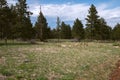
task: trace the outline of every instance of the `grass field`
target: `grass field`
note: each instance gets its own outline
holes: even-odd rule
[[[1,79],[3,77],[7,79],[5,80],[108,80],[109,76],[109,75],[114,68],[115,67],[115,63],[120,59],[120,46],[119,46],[114,43],[107,43],[87,42],[66,42],[54,43],[46,42],[48,43],[39,42],[39,44],[33,44],[35,45],[25,43],[21,44],[17,44],[11,45],[13,44],[4,45],[0,45],[0,75]]]

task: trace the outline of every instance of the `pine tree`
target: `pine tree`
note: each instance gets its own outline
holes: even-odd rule
[[[12,23],[11,27],[12,25],[11,31],[12,29],[11,34],[11,38],[13,39],[20,38],[19,32],[20,34],[19,29],[18,25],[20,24],[18,24],[20,20],[19,19],[18,13],[17,6],[11,5],[10,9],[11,9],[12,14],[11,18],[12,16]]]
[[[112,35],[113,40],[120,40],[120,24],[119,23],[113,28]]]
[[[5,0],[0,0],[0,36],[2,40],[4,38],[4,34],[5,26],[6,26],[8,25],[4,23],[6,22],[7,24],[6,20],[7,16],[5,10],[6,12],[6,8],[8,8],[7,3],[7,1]]]
[[[111,38],[111,29],[112,31],[111,27],[108,26],[104,18],[100,18],[99,21],[100,19],[99,24],[100,22],[99,27],[100,25],[99,29],[98,33],[99,31],[98,35],[99,35],[98,39],[101,40],[107,40]]]
[[[72,33],[71,26],[70,25],[66,25],[66,29],[67,27],[66,31],[67,35],[66,36],[67,39],[71,39],[72,37]]]
[[[57,34],[58,41],[59,43],[59,39],[61,38],[60,32],[61,34],[61,24],[60,19],[61,18],[57,17],[57,23],[56,21],[57,27],[56,26]]]
[[[87,25],[86,30],[87,33],[86,34],[87,38],[93,40],[91,39],[95,39],[98,32],[96,31],[99,30],[99,16],[96,14],[98,13],[95,6],[92,4],[88,12],[89,12],[89,16],[88,14],[86,19],[87,21],[86,27]]]
[[[55,28],[51,30],[51,38],[56,39],[58,38],[58,34],[56,33],[58,33],[56,29]]]
[[[18,0],[18,3],[16,5],[17,16],[18,20],[16,26],[16,33],[18,38],[22,38],[24,40],[29,39],[32,37],[33,27],[32,29],[32,24],[30,20],[30,15],[32,15],[32,13],[26,9],[28,9],[28,7],[26,1],[27,0]]]
[[[77,18],[74,23],[72,31],[73,38],[78,39],[79,40],[84,39],[84,30],[82,22]]]
[[[71,37],[71,29],[70,25],[68,25],[63,22],[61,24],[61,38],[64,39],[70,39]]]
[[[44,40],[48,39],[48,31],[47,33],[48,28],[48,24],[46,19],[40,9],[40,13],[39,16],[35,25],[36,35],[36,37],[42,41],[46,41]]]
[[[12,13],[10,8],[8,7],[7,2],[6,0],[0,0],[0,35],[1,39],[5,39],[5,43],[7,44],[7,40],[11,35],[11,29],[12,17]]]
[[[46,30],[47,35],[47,39],[48,39],[52,38],[52,34],[51,29],[50,27],[47,27],[47,32]]]

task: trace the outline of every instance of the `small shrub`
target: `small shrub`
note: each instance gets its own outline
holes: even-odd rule
[[[19,80],[25,77],[23,76],[25,75],[19,74],[15,76],[17,77],[16,78]]]
[[[7,76],[12,76],[13,74],[13,72],[9,70],[5,69],[4,69],[1,71],[2,75]]]
[[[114,45],[112,46],[119,46],[120,48],[120,43],[116,42],[112,44]]]

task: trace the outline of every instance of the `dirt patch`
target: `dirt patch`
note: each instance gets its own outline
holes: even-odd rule
[[[0,74],[0,80],[6,80],[6,76],[4,76]]]
[[[3,57],[1,58],[0,59],[0,64],[4,64],[5,62],[5,58]]]
[[[120,48],[120,46],[113,46],[116,48]]]
[[[47,75],[48,80],[56,80],[58,77],[60,79],[62,76],[58,73],[56,73],[53,71],[51,72]]]
[[[116,68],[114,69],[110,75],[110,76],[109,80],[120,80],[120,59],[116,64]]]
[[[38,51],[42,51],[42,48],[20,48],[17,50],[21,52],[24,51],[28,52],[29,50],[29,52]]]

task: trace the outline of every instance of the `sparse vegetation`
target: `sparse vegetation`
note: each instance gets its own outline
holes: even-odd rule
[[[0,45],[0,54],[2,54],[0,58],[0,74],[6,77],[6,79],[19,80],[27,79],[27,80],[31,79],[29,80],[108,80],[109,75],[114,68],[115,66],[114,64],[119,60],[120,56],[120,47],[118,47],[116,48],[113,44],[115,43],[107,43],[87,42],[68,42],[52,43],[48,42],[48,43],[39,42],[38,44],[32,45],[27,44],[21,45]]]

